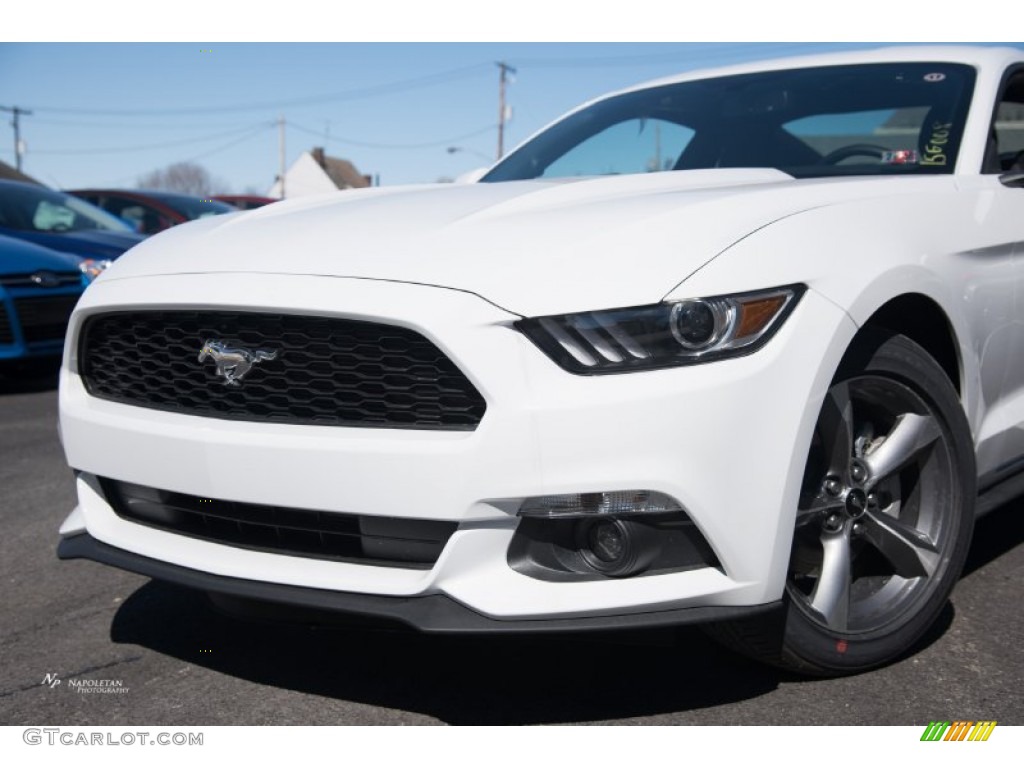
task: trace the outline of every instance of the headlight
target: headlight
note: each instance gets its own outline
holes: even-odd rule
[[[576,374],[601,374],[681,366],[747,354],[763,346],[781,325],[798,301],[806,287],[794,285],[757,292],[706,298],[696,298],[647,306],[524,319],[515,325],[561,367]]]
[[[90,258],[82,260],[79,264],[79,268],[85,276],[87,284],[96,279],[99,275],[111,265],[112,261],[108,259],[99,260]]]

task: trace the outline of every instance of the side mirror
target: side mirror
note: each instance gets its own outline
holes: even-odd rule
[[[1004,186],[1011,187],[1024,187],[1024,171],[1010,171],[1004,173],[999,176],[999,180]]]

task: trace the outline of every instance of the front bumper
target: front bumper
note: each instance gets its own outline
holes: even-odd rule
[[[164,581],[220,595],[316,611],[335,612],[362,618],[391,622],[429,633],[528,633],[598,631],[666,627],[735,619],[768,613],[777,608],[779,603],[747,607],[695,607],[671,610],[570,618],[526,619],[492,619],[464,606],[442,593],[408,597],[350,593],[240,579],[215,575],[140,556],[102,543],[87,534],[80,534],[62,539],[57,550],[61,559],[87,559]]]
[[[856,329],[845,314],[810,290],[772,342],[752,356],[702,366],[600,377],[577,377],[561,370],[510,325],[516,317],[470,294],[434,287],[340,278],[235,274],[100,280],[75,311],[74,328],[91,312],[134,307],[165,308],[226,307],[340,316],[404,325],[428,336],[464,371],[487,401],[487,412],[475,432],[455,432],[302,426],[216,420],[133,407],[91,398],[78,375],[74,337],[67,351],[61,385],[61,425],[69,465],[78,472],[79,505],[62,527],[63,550],[157,576],[225,592],[256,583],[271,601],[303,601],[299,595],[337,595],[335,607],[373,613],[367,606],[381,605],[426,630],[475,625],[476,620],[426,619],[447,612],[412,606],[447,605],[510,630],[515,622],[615,623],[622,617],[649,618],[691,609],[765,606],[781,597],[804,458],[817,411],[839,357]],[[329,561],[247,550],[149,528],[118,517],[98,491],[95,476],[218,499],[338,512],[455,521],[459,526],[432,569],[414,570]],[[572,582],[543,581],[513,570],[506,559],[522,499],[535,495],[637,489],[663,492],[680,501],[720,561],[721,568]],[[97,545],[70,544],[87,534]],[[189,296],[188,302],[168,302],[167,296]]]

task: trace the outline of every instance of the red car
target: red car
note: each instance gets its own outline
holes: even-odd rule
[[[72,195],[81,198],[128,222],[141,234],[150,235],[184,222],[204,217],[238,211],[236,207],[212,198],[202,198],[164,191],[97,189],[67,190]]]
[[[213,198],[213,199],[229,204],[240,210],[251,210],[278,201],[278,199],[267,197],[251,195],[220,195]]]

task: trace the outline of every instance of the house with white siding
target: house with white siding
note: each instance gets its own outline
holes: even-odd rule
[[[282,196],[280,179],[276,180],[267,193],[268,197],[283,198],[292,198],[344,189],[362,188],[371,186],[371,177],[360,173],[349,160],[327,156],[320,146],[302,154],[285,173],[284,193]]]

